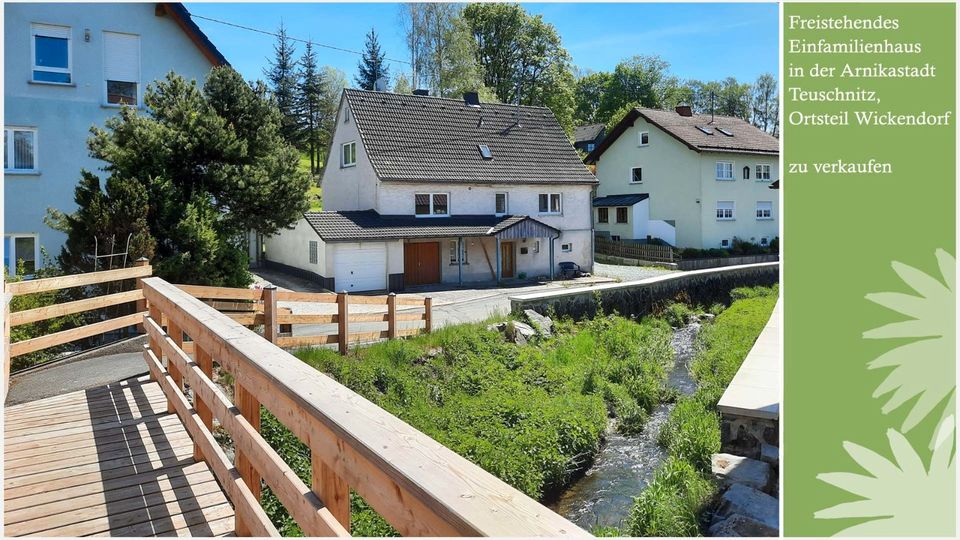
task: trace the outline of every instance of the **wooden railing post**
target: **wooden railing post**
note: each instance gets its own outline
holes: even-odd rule
[[[9,387],[9,381],[11,369],[10,342],[11,335],[10,324],[10,304],[14,295],[6,291],[6,284],[3,284],[3,333],[2,337],[3,343],[3,367],[2,396],[0,396],[0,401],[5,401]]]
[[[213,415],[209,404],[205,402],[199,394],[195,391],[193,394],[194,406],[198,415],[206,428],[212,432],[213,428]],[[195,350],[195,361],[203,373],[212,380],[212,356],[196,343]],[[204,458],[200,445],[195,443],[194,448],[194,460],[203,462]]]
[[[147,307],[147,302],[145,298],[136,301],[136,312],[138,313],[146,311]],[[145,257],[141,257],[134,262],[133,267],[143,267],[149,265],[149,260]],[[142,291],[143,287],[142,282],[142,277],[136,278],[136,288]],[[137,329],[140,333],[145,331],[143,324],[139,323]]]
[[[163,352],[159,343],[152,335],[149,339],[149,346],[151,350],[161,364],[163,363]],[[149,307],[149,316],[157,325],[162,327],[163,322],[162,319],[163,316],[158,306],[151,304]],[[150,379],[155,381],[156,379],[154,374],[151,370],[150,375]],[[168,403],[168,412],[173,412],[169,410],[170,405]]]
[[[278,326],[277,317],[278,313],[277,306],[277,288],[273,285],[263,288],[262,295],[264,314],[264,338],[272,343],[276,344],[278,333]]]
[[[432,332],[432,297],[425,297],[424,302],[425,313],[424,316],[425,326],[424,328],[426,334]]]
[[[235,393],[234,402],[241,414],[258,433],[261,429],[260,412],[260,402],[238,382],[235,385]],[[257,501],[261,500],[261,477],[243,451],[236,449],[235,456],[235,465],[245,483]],[[248,526],[238,516],[235,523],[236,535],[241,536],[251,536],[251,532]]]
[[[388,331],[388,338],[392,339],[396,338],[397,334],[396,307],[396,293],[390,292],[387,298],[387,305],[388,311],[387,315]]]
[[[312,475],[311,487],[326,507],[342,526],[348,531],[350,530],[350,506],[349,485],[319,458],[319,452],[311,452]],[[340,442],[338,439],[338,447]]]
[[[349,313],[348,294],[345,290],[337,294],[338,320],[338,341],[340,354],[347,355],[349,348],[349,328],[348,319]]]
[[[183,332],[179,326],[168,316],[167,327],[167,333],[171,338],[178,348],[183,349]],[[168,359],[167,364],[167,370],[177,387],[178,391],[183,391],[183,381],[181,372],[173,361]],[[168,400],[168,412],[175,412],[176,410],[172,401]]]

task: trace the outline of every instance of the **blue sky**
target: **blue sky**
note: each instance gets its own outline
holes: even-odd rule
[[[731,76],[751,83],[762,72],[778,73],[778,10],[776,4],[740,3],[669,4],[637,3],[522,3],[529,12],[541,15],[558,29],[563,43],[577,66],[596,71],[610,71],[621,59],[637,54],[657,54],[671,63],[673,73],[683,79],[713,80]],[[185,3],[191,13],[273,32],[283,20],[289,35],[347,49],[362,50],[366,31],[375,26],[388,58],[407,59],[396,3]],[[262,70],[272,52],[273,37],[196,18],[197,23],[227,58],[247,79],[262,78]],[[351,85],[359,57],[355,54],[319,48],[319,62],[344,70]],[[392,63],[391,73],[409,69],[404,63]],[[298,54],[302,52],[303,44],[297,44]]]

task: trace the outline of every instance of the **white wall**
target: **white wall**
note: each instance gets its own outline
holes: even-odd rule
[[[326,254],[324,243],[305,219],[301,218],[292,230],[284,229],[274,236],[265,237],[264,241],[267,260],[309,271],[324,277],[333,277],[331,272],[327,273]],[[314,264],[310,263],[309,254],[309,241],[318,241],[318,262]]]
[[[703,228],[703,248],[721,248],[721,240],[726,239],[732,243],[733,237],[759,244],[762,237],[766,237],[769,241],[778,236],[779,210],[779,191],[768,189],[772,182],[778,180],[778,165],[779,161],[777,156],[703,152],[701,156],[701,171],[703,190],[701,207]],[[716,220],[716,201],[733,201],[735,204],[734,221]],[[734,181],[716,181],[716,161],[733,162]],[[756,217],[756,201],[771,201],[773,206],[772,219],[759,221]],[[755,168],[757,164],[769,164],[771,169],[771,179],[760,181],[756,179]],[[742,168],[748,165],[751,170],[749,179],[743,180]]]
[[[344,95],[342,95],[334,134],[328,159],[324,169],[321,185],[323,192],[324,209],[335,211],[362,210],[375,209],[379,183],[372,165],[367,155],[355,120],[350,112],[348,103]],[[342,144],[353,141],[357,142],[357,156],[356,165],[349,167],[342,167]]]

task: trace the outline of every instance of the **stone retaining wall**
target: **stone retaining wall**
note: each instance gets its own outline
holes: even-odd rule
[[[591,317],[596,314],[598,296],[605,312],[616,311],[621,314],[642,316],[650,313],[654,307],[676,299],[680,295],[692,303],[707,306],[715,302],[729,303],[730,291],[736,287],[761,285],[768,286],[779,281],[779,262],[773,262],[673,273],[637,281],[607,284],[566,290],[544,292],[510,297],[512,313],[521,313],[526,309],[532,309],[544,314],[551,310],[558,316],[569,316],[575,319]]]

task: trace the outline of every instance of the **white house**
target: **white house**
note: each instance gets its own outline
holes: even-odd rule
[[[52,257],[58,255],[66,236],[43,223],[49,206],[68,213],[75,210],[74,191],[82,167],[95,172],[104,164],[90,157],[86,145],[91,125],[103,125],[107,118],[116,114],[122,103],[141,107],[146,85],[174,71],[189,79],[204,81],[212,66],[228,63],[191,19],[181,3],[5,3],[4,34],[4,267],[13,272],[17,259],[23,259],[28,272],[40,262],[40,246],[45,247]],[[122,250],[124,239],[117,239],[117,250]]]
[[[472,92],[460,100],[345,89],[322,183],[325,211],[308,213],[292,228],[264,240],[267,263],[291,269],[318,280],[326,288],[339,291],[400,290],[413,285],[509,280],[552,275],[559,262],[571,261],[590,271],[593,265],[591,192],[597,181],[581,161],[549,108],[483,103]]]
[[[734,238],[765,246],[778,235],[779,207],[775,183],[778,179],[779,143],[777,139],[739,118],[692,114],[689,107],[678,107],[673,111],[637,108],[630,112],[587,157],[587,162],[595,164],[599,187],[593,204],[596,233],[624,241],[644,242],[656,238],[678,247],[707,248],[731,247]]]

